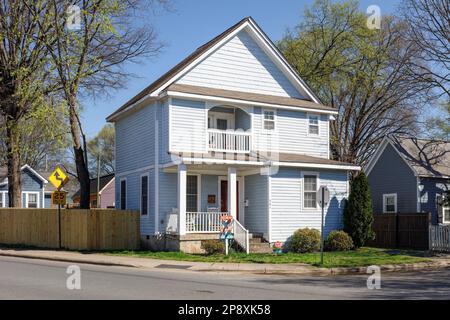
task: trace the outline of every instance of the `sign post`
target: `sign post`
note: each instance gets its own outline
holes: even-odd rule
[[[319,193],[318,198],[320,199],[319,201],[321,208],[321,241],[320,246],[321,256],[320,263],[322,266],[324,259],[324,215],[325,207],[329,202],[329,191],[327,187],[325,186],[321,186],[318,193]]]
[[[66,193],[60,190],[69,180],[65,173],[58,167],[53,172],[48,179],[53,185],[57,190],[53,192],[52,197],[52,203],[58,205],[58,234],[59,248],[62,248],[61,241],[61,205],[66,205]]]
[[[229,249],[229,239],[233,239],[234,238],[233,229],[233,217],[230,215],[225,215],[221,217],[222,222],[222,226],[221,230],[220,239],[224,240],[225,244],[225,254],[228,255]]]

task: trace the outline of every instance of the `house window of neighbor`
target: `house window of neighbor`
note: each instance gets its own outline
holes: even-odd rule
[[[317,176],[315,175],[304,175],[303,180],[304,178],[304,208],[314,209],[318,206],[316,204],[317,202]]]
[[[450,223],[450,206],[447,206],[443,207],[443,222],[446,223]]]
[[[142,176],[141,179],[141,214],[143,215],[147,215],[148,213],[148,176]]]
[[[397,212],[397,194],[383,194],[383,212],[386,213],[393,213]]]
[[[274,111],[272,111],[264,110],[264,120],[263,124],[264,130],[271,131],[273,131],[275,128],[275,116]]]
[[[198,176],[194,175],[188,175],[187,178],[186,199],[186,211],[189,212],[197,212],[198,208],[197,206],[198,200]]]
[[[5,195],[5,193],[0,193],[0,208],[3,208],[4,207],[5,199],[4,201]]]
[[[27,200],[27,208],[37,208],[38,206],[38,195],[35,193],[30,193],[28,194],[27,195],[28,199]]]
[[[311,135],[318,135],[319,133],[319,116],[315,115],[309,115],[308,118],[309,125],[308,128],[308,133]]]
[[[121,180],[120,185],[120,208],[121,210],[125,210],[126,208],[126,180]]]

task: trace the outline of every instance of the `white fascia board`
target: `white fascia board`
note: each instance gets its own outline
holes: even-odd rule
[[[110,184],[115,182],[115,177],[114,177],[100,190],[99,191],[100,196],[101,194]]]
[[[326,110],[316,109],[310,108],[281,105],[251,101],[236,99],[219,97],[187,93],[180,92],[174,91],[168,91],[164,93],[171,97],[176,98],[185,98],[190,99],[205,100],[205,99],[218,102],[238,104],[252,106],[256,106],[274,108],[289,110],[315,113],[326,114],[338,114],[338,111]],[[160,96],[164,97],[165,95]]]
[[[32,168],[29,165],[25,164],[25,165],[21,167],[21,171],[25,169],[27,169],[33,173],[35,175],[42,181],[46,184],[47,182],[48,184],[48,181]]]
[[[290,163],[284,162],[274,162],[271,164],[276,166],[291,167],[297,167],[308,168],[329,169],[341,170],[350,171],[360,171],[361,167],[360,166],[342,165],[322,164],[306,163],[300,163],[302,162],[297,163],[289,162]]]

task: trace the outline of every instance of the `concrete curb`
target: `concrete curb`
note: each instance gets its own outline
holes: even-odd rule
[[[82,253],[50,251],[52,252],[34,251],[28,251],[24,252],[13,250],[0,250],[0,256],[47,260],[54,261],[96,265],[153,269],[162,265],[175,267],[180,266],[186,266],[185,270],[200,272],[232,272],[273,275],[277,274],[282,275],[315,275],[320,276],[335,275],[358,274],[367,274],[367,267],[359,267],[351,268],[347,267],[331,268],[320,268],[304,264],[263,264],[241,263],[213,263],[167,260],[150,259],[131,257],[132,258],[97,254],[89,254],[85,256]],[[433,261],[410,264],[390,265],[381,265],[380,268],[382,272],[400,272],[443,269],[450,267],[450,259],[436,259]]]

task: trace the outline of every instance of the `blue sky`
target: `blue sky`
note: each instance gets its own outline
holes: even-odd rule
[[[216,36],[246,16],[252,16],[273,41],[279,40],[288,28],[293,27],[300,22],[304,8],[312,4],[313,0],[172,0],[172,10],[163,12],[157,12],[155,16],[150,17],[160,39],[167,45],[159,56],[139,65],[129,64],[125,68],[140,78],[131,78],[127,81],[125,89],[110,92],[111,97],[106,98],[100,97],[83,101],[84,111],[82,115],[83,126],[86,134],[90,139],[103,127],[106,117],[193,51],[199,46]],[[369,5],[378,5],[381,9],[381,14],[388,14],[395,10],[398,0],[364,0],[360,2],[361,10],[365,11]]]

